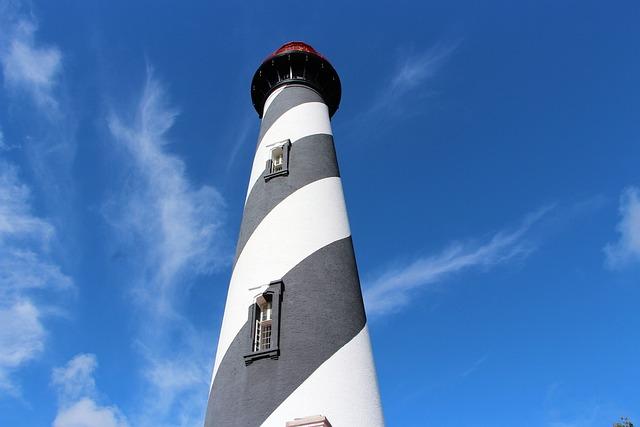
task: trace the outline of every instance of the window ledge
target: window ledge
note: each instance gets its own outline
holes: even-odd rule
[[[246,366],[257,360],[265,358],[278,359],[279,355],[279,349],[275,348],[277,349],[272,349],[259,351],[250,353],[244,356],[244,360]]]
[[[264,177],[265,181],[266,182],[275,177],[280,176],[287,176],[289,173],[289,171],[285,169],[285,170],[280,171],[268,174],[267,173]]]

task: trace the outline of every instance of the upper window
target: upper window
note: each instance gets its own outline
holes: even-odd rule
[[[277,176],[289,175],[289,155],[291,144],[290,140],[287,140],[282,142],[271,148],[269,160],[266,161],[265,182]]]
[[[271,154],[271,173],[274,173],[282,171],[284,166],[283,164],[284,156],[284,148],[281,146],[272,149]]]
[[[269,350],[271,346],[272,316],[272,295],[262,294],[256,300],[256,316],[254,328],[253,349],[254,352],[258,351]]]
[[[244,356],[245,364],[248,365],[257,359],[266,358],[277,359],[279,355],[279,330],[280,308],[281,298],[283,287],[282,281],[276,281],[271,283],[265,291],[256,297],[254,302],[249,309],[250,343],[249,353]]]

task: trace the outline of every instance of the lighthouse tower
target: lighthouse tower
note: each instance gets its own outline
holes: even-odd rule
[[[330,121],[338,108],[341,96],[340,80],[333,66],[308,44],[292,41],[284,45],[262,63],[254,75],[251,90],[253,105],[262,120],[246,198],[234,265],[217,350],[205,422],[205,427],[302,426],[375,427],[384,425],[368,330]]]

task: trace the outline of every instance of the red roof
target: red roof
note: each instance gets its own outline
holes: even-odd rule
[[[310,53],[318,56],[324,59],[324,57],[311,46],[303,42],[299,41],[291,41],[283,45],[267,58],[268,59],[281,54],[293,51],[301,51]]]

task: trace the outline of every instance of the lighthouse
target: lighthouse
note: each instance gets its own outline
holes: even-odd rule
[[[255,155],[251,171],[237,247],[218,344],[204,427],[300,426],[377,427],[384,424],[368,329],[330,120],[337,110],[341,99],[341,84],[337,73],[329,61],[310,46],[301,42],[292,42],[284,45],[267,58],[256,71],[251,84],[251,98],[261,122]]]

